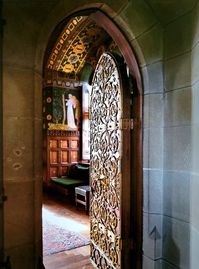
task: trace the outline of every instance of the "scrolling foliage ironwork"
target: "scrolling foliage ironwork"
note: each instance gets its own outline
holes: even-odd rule
[[[91,200],[91,261],[100,269],[120,269],[120,229],[121,223],[120,219],[121,169],[121,133],[120,129],[121,107],[121,94],[119,74],[115,61],[111,55],[104,53],[100,58],[93,77],[90,110],[91,150],[91,167],[90,171],[92,195]]]

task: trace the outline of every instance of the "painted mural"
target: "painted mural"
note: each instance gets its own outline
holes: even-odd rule
[[[44,89],[44,108],[43,112],[44,116],[44,129],[55,130],[79,130],[81,122],[81,88],[73,89],[66,89],[51,87]]]

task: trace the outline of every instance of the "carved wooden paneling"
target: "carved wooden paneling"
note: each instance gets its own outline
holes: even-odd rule
[[[93,191],[91,202],[91,258],[94,264],[100,269],[119,269],[121,265],[121,250],[120,246],[121,232],[120,206],[121,186],[121,132],[120,128],[121,108],[121,93],[118,69],[114,60],[109,54],[103,54],[100,59],[96,68],[92,84],[90,120],[91,140],[91,167],[90,171],[91,183],[91,187]]]
[[[74,150],[70,151],[70,159],[71,163],[76,162],[77,162],[78,156],[78,151],[72,151]]]
[[[46,153],[45,151],[46,158],[45,156],[46,162],[46,169],[44,177],[44,182],[46,186],[50,186],[50,178],[53,177],[59,177],[66,176],[68,173],[69,168],[71,164],[79,161],[80,159],[80,154],[79,141],[80,137],[78,132],[59,132],[55,131],[57,132],[48,132],[46,138]],[[59,136],[56,135],[59,134]]]
[[[58,141],[53,139],[54,140],[50,140],[50,148],[57,148],[58,146]]]
[[[70,141],[66,140],[60,140],[61,146],[61,148],[68,148],[68,142]]]
[[[60,154],[61,156],[61,163],[63,164],[64,163],[68,163],[69,159],[68,161],[68,151],[64,151],[62,150]]]
[[[77,148],[78,146],[78,141],[72,140],[71,141],[70,147],[73,148]]]
[[[51,166],[49,170],[50,170],[50,177],[58,177],[58,167],[53,167]]]
[[[68,173],[68,166],[62,166],[61,169],[61,174],[63,175],[67,175]]]
[[[58,152],[56,151],[51,150],[50,153],[50,163],[53,164],[57,164],[59,162],[58,159]]]

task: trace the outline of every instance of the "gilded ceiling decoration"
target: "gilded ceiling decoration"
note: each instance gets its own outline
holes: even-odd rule
[[[107,34],[103,29],[96,25],[96,23],[86,16],[79,16],[71,19],[61,33],[53,49],[47,62],[47,69],[63,72],[67,74],[74,74],[74,77],[81,72],[83,66],[87,62],[95,66],[97,62],[96,53],[99,46],[107,38]]]
[[[66,43],[68,43],[68,38],[70,35],[70,39],[73,34],[74,34],[75,30],[80,23],[82,21],[86,18],[84,17],[80,16],[78,17],[72,18],[61,33],[52,51],[48,61],[47,64],[47,68],[57,70],[55,66],[56,62],[61,60],[57,60],[60,58],[60,55],[61,53],[63,57],[63,53],[64,45],[66,46]]]

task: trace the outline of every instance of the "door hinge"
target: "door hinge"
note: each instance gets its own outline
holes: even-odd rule
[[[134,126],[134,120],[132,119],[124,119],[124,118],[120,120],[120,129],[123,130],[133,130]]]

